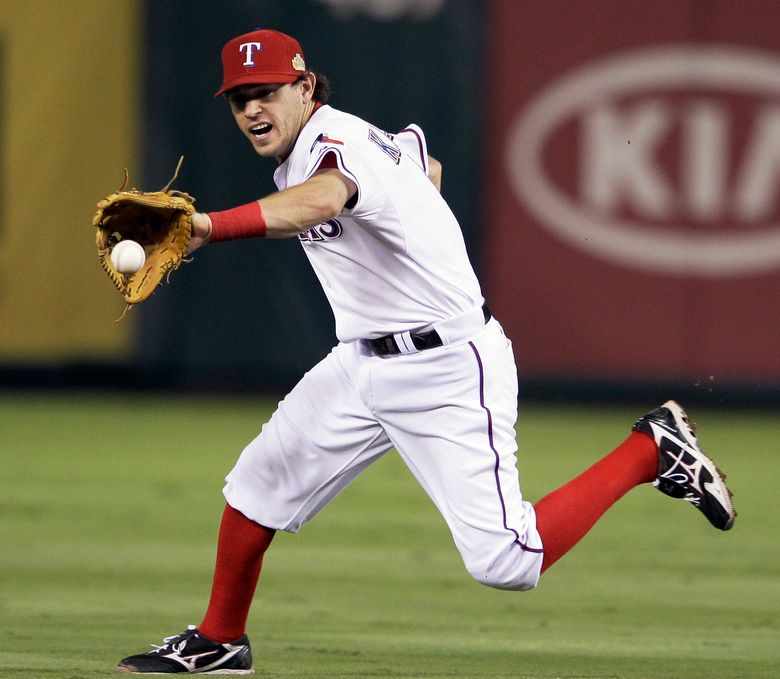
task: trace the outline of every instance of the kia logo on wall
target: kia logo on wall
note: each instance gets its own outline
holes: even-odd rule
[[[509,179],[518,197],[539,224],[568,243],[617,264],[667,274],[719,277],[755,274],[780,267],[780,60],[771,53],[732,46],[669,46],[620,53],[569,72],[536,95],[520,113],[510,129],[507,156]]]

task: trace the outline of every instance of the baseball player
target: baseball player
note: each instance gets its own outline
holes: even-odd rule
[[[329,355],[305,375],[245,449],[227,478],[211,599],[201,623],[163,641],[151,651],[122,659],[117,669],[131,673],[199,673],[244,674],[252,673],[252,657],[245,626],[264,556],[277,530],[296,532],[374,461],[394,447],[442,514],[469,574],[483,585],[508,590],[531,590],[545,571],[578,542],[607,509],[634,486],[652,482],[665,494],[692,502],[720,530],[730,529],[736,516],[721,473],[701,450],[683,409],[672,400],[637,421],[626,441],[576,478],[533,505],[521,495],[516,464],[517,373],[510,341],[490,312],[468,258],[458,222],[439,193],[440,166],[428,156],[424,132],[413,124],[394,135],[328,104],[328,80],[308,68],[302,48],[293,37],[271,30],[259,30],[231,39],[222,50],[224,81],[217,94],[225,95],[239,129],[259,155],[279,161],[274,177],[279,192],[226,211],[194,215],[192,248],[228,239],[297,237],[334,311],[338,342]]]

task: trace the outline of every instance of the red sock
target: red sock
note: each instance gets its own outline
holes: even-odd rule
[[[232,642],[244,634],[248,615],[261,569],[264,554],[270,544],[275,532],[249,519],[227,504],[221,522],[218,542],[216,564],[210,601],[205,616],[198,629],[210,639],[222,643]]]
[[[542,538],[544,550],[542,573],[566,553],[585,535],[608,508],[635,486],[653,481],[658,474],[658,452],[652,437],[640,432],[632,432],[629,438],[608,455],[568,483],[544,497],[535,504],[537,527]]]

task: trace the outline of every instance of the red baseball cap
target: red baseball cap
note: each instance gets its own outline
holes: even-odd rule
[[[229,41],[222,49],[223,77],[223,84],[215,96],[218,96],[231,89],[242,85],[257,84],[291,83],[298,79],[306,70],[303,51],[297,40],[279,31],[264,29],[244,34]]]

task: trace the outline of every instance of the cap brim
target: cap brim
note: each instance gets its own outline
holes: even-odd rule
[[[216,98],[232,89],[245,85],[284,84],[288,84],[296,81],[303,73],[299,75],[293,75],[288,73],[282,74],[257,74],[259,73],[247,74],[236,77],[224,83],[214,96]]]

